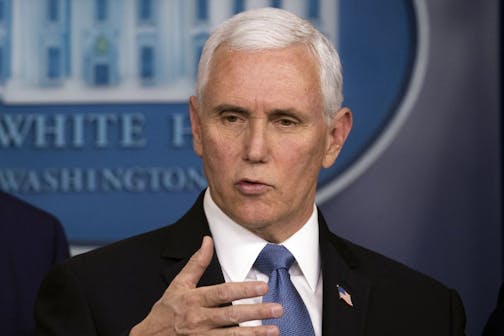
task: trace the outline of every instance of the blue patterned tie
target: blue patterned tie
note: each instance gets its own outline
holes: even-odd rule
[[[269,291],[263,298],[263,302],[276,302],[282,304],[284,311],[284,315],[278,319],[267,319],[263,320],[263,325],[270,324],[279,326],[281,335],[291,336],[292,335],[313,336],[314,332],[310,317],[306,307],[292,282],[288,271],[295,259],[291,253],[283,245],[267,244],[260,253],[256,260],[254,265],[257,270],[269,276]]]

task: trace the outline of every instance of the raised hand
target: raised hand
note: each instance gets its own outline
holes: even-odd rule
[[[211,261],[213,254],[213,240],[207,236],[203,240],[202,245],[177,276],[173,280],[160,299],[155,303],[147,317],[131,330],[130,336],[147,335],[252,335],[279,335],[278,327],[269,325],[250,327],[242,327],[236,326],[243,321],[258,320],[280,317],[283,313],[282,307],[275,303],[245,304],[222,306],[233,301],[246,298],[261,296],[267,293],[268,287],[266,283],[260,281],[233,283],[227,283],[204,287],[195,287]]]

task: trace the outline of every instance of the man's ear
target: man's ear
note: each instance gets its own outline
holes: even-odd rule
[[[201,131],[200,108],[199,101],[197,97],[191,96],[189,100],[189,108],[191,125],[193,141],[193,147],[194,151],[198,156],[202,157],[202,140]]]
[[[328,168],[333,165],[341,150],[349,134],[352,127],[353,120],[351,110],[345,107],[339,110],[331,121],[329,127],[327,138],[326,150],[324,159],[322,163],[322,168]]]

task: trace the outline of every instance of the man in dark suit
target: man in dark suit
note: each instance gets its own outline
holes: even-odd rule
[[[35,321],[33,315],[35,297],[43,278],[53,265],[62,261],[69,256],[68,244],[62,228],[58,220],[51,215],[19,199],[0,191],[0,262],[2,269],[0,280],[0,335],[35,335]]]
[[[464,335],[465,320],[463,306],[456,292],[431,279],[380,255],[346,241],[329,232],[324,218],[315,205],[317,180],[320,169],[330,167],[336,159],[351,129],[352,117],[350,109],[342,107],[342,81],[339,57],[329,41],[309,23],[285,11],[271,8],[249,11],[235,16],[218,27],[205,44],[198,72],[197,95],[189,99],[194,151],[202,160],[209,187],[183,217],[171,226],[128,239],[78,257],[53,270],[42,286],[35,309],[40,335],[297,335]]]

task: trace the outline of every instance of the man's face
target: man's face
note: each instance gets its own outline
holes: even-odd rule
[[[332,166],[351,128],[351,112],[347,109],[341,109],[329,126],[325,121],[318,69],[313,57],[304,46],[298,45],[282,49],[262,51],[230,51],[224,45],[216,50],[204,96],[203,102],[191,97],[190,111],[195,153],[201,157],[212,197],[218,206],[237,223],[269,241],[280,242],[286,239],[300,228],[311,215],[315,198],[318,173],[321,168]]]

